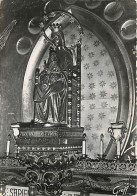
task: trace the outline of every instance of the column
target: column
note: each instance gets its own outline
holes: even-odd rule
[[[79,41],[77,44],[77,127],[80,127],[81,121],[80,123],[81,117],[81,44]]]

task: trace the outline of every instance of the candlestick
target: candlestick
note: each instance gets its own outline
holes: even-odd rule
[[[121,142],[124,137],[124,133],[125,133],[127,129],[126,130],[125,123],[121,121],[116,123],[111,123],[111,127],[109,127],[108,131],[110,134],[112,139],[116,144],[117,149],[116,154],[117,158],[120,158],[121,153],[122,155],[121,146]]]
[[[100,136],[100,153],[101,159],[103,157],[104,151],[104,135],[102,133]]]
[[[6,155],[9,156],[10,150],[10,143],[11,135],[9,133],[7,143]]]
[[[85,137],[86,139],[86,134],[84,132],[83,137],[84,137],[82,143],[82,156],[85,157],[86,155],[86,141]]]
[[[120,154],[121,148],[120,138],[119,140],[118,138],[117,143],[117,156],[119,159],[121,152]]]
[[[17,124],[12,124],[11,127],[13,131],[14,137],[17,138],[19,134],[19,127],[21,127]]]

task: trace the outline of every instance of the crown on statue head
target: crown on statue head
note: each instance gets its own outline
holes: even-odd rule
[[[60,31],[62,26],[60,25],[62,24],[56,23],[57,24],[53,23],[50,27],[50,28],[52,32],[56,32]]]

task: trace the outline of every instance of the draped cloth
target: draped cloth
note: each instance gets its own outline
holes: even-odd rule
[[[66,124],[67,122],[67,95],[68,87],[67,82],[68,84],[67,77],[69,68],[70,69],[72,69],[73,63],[73,57],[71,51],[67,48],[65,47],[54,50],[52,48],[49,53],[49,58],[47,63],[45,66],[44,70],[40,73],[39,72],[38,81],[35,85],[34,94],[35,109],[34,107],[34,116],[36,122],[45,123],[61,123]]]

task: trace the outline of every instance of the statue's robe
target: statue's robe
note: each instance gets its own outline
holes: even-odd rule
[[[67,80],[68,70],[71,70],[73,66],[73,59],[72,54],[70,50],[66,48],[63,48],[56,51],[56,55],[57,59],[56,61],[49,61],[46,69],[41,72],[39,76],[39,82],[35,86],[34,100],[35,102],[35,118],[34,120],[38,122],[49,123],[61,123],[66,124],[67,122],[67,90],[68,92]]]

